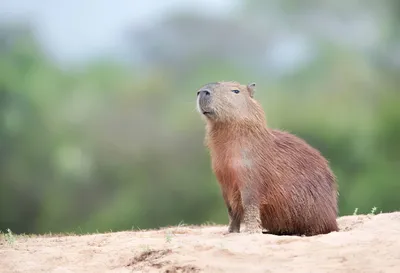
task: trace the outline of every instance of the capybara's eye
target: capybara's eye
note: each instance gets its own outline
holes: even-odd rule
[[[233,90],[231,91],[237,94],[241,91],[238,90]]]

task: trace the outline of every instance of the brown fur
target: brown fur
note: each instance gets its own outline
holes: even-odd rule
[[[338,230],[336,219],[338,211],[337,204],[337,186],[335,177],[329,167],[327,160],[315,149],[309,145],[303,140],[289,133],[268,128],[263,110],[260,104],[253,98],[255,85],[244,85],[234,82],[220,82],[203,86],[200,90],[206,90],[209,96],[198,96],[198,109],[203,115],[207,124],[206,143],[210,151],[213,171],[221,187],[223,197],[227,206],[230,221],[228,232],[240,232],[240,223],[244,222],[247,232],[261,232],[261,228],[267,229],[269,233],[285,235],[312,235],[323,234]],[[238,95],[231,90],[239,90]]]

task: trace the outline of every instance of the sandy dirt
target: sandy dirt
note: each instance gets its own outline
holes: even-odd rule
[[[13,240],[3,235],[0,241],[0,272],[52,272],[56,273],[77,272],[247,272],[385,272],[400,273],[400,212],[373,215],[347,216],[338,219],[342,231],[314,237],[278,236],[263,234],[235,234],[223,235],[227,228],[226,226],[181,226],[155,230],[122,232],[75,236],[15,236]]]

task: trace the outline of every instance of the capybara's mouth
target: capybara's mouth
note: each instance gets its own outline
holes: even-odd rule
[[[213,112],[211,111],[202,111],[203,115],[208,116],[212,116],[213,114]]]

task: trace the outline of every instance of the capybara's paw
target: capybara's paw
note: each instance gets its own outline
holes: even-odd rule
[[[250,234],[262,234],[262,229],[257,227],[246,227],[243,231],[243,233]]]
[[[227,230],[228,231],[223,231],[222,234],[223,235],[225,236],[240,233],[238,232],[234,232]]]
[[[222,234],[223,235],[225,236],[230,234],[233,233],[228,230],[225,231],[223,231]]]
[[[223,235],[227,235],[236,233],[240,233],[240,230],[236,228],[233,228],[229,227],[228,230],[224,231],[223,234]]]
[[[238,233],[241,231],[237,228],[229,227],[227,232],[230,233]]]

